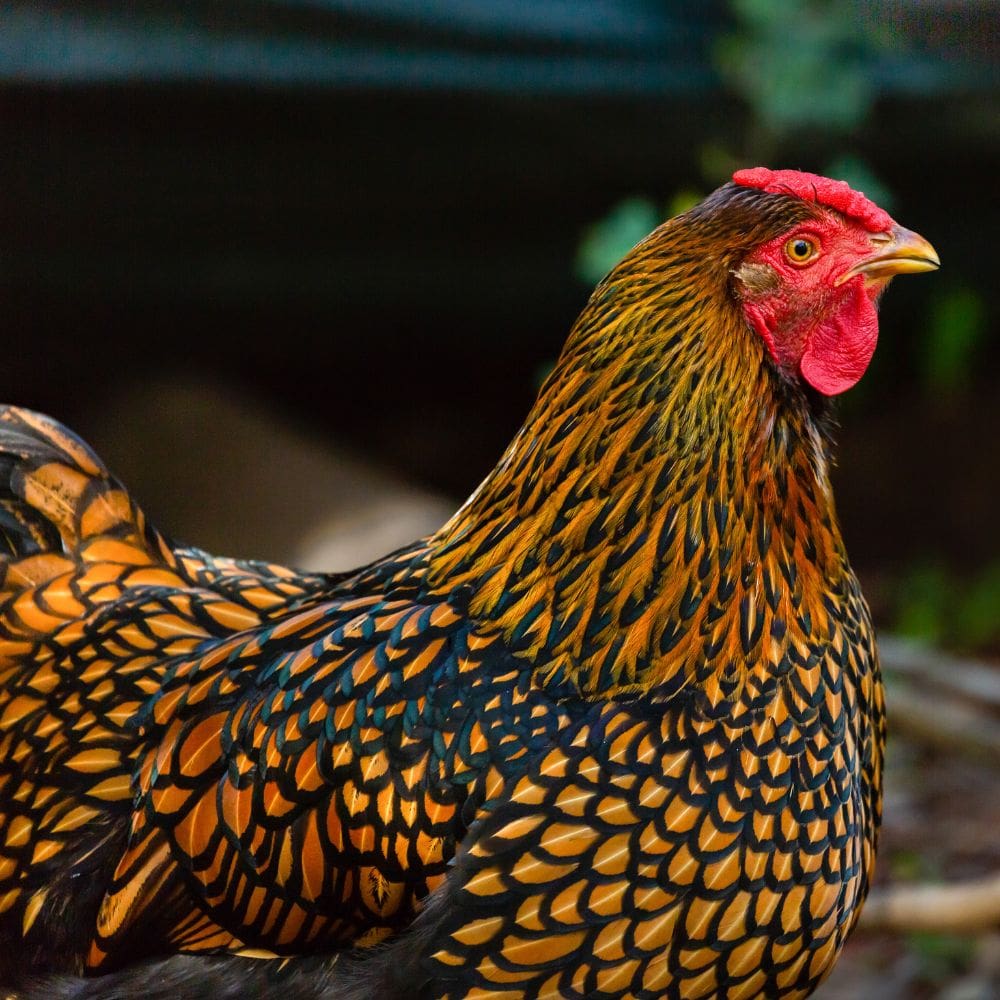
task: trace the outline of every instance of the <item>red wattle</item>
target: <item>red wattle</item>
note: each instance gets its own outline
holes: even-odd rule
[[[841,393],[854,386],[865,372],[875,351],[878,335],[877,310],[859,279],[852,282],[842,307],[816,326],[808,339],[800,363],[802,377],[820,393],[829,396]]]

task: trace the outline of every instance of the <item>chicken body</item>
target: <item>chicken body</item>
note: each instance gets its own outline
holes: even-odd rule
[[[813,386],[851,379],[859,352],[831,362],[824,341],[801,336],[773,303],[768,246],[805,226],[832,252],[830,226],[863,243],[873,224],[860,210],[745,183],[731,184],[639,245],[596,291],[524,427],[482,487],[441,531],[354,573],[332,577],[222,559],[168,544],[88,449],[52,420],[11,408],[0,419],[5,567],[0,645],[0,982],[31,972],[100,975],[175,953],[250,956],[280,978],[278,956],[327,956],[342,962],[293,995],[392,997],[806,997],[829,969],[858,914],[871,874],[880,808],[883,707],[871,623],[836,526],[829,480],[826,406]],[[863,310],[874,264],[845,281],[845,295],[811,311]],[[891,272],[882,236],[864,251]]]

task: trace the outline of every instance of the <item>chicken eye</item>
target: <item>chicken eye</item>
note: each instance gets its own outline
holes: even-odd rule
[[[817,245],[813,240],[803,237],[796,237],[789,240],[785,245],[785,253],[790,262],[799,265],[807,263],[817,255]]]

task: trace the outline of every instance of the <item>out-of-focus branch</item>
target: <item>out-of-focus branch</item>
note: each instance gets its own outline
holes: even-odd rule
[[[880,660],[884,669],[901,677],[911,678],[974,700],[995,709],[1000,709],[1000,670],[987,663],[946,653],[897,636],[880,634],[879,641]]]
[[[933,746],[947,753],[957,753],[994,763],[1000,763],[1000,719],[996,714],[1000,709],[1000,671],[988,664],[961,658],[891,636],[884,636],[879,639],[880,657],[887,676],[889,717],[891,728],[925,745]]]
[[[935,747],[947,753],[957,753],[993,763],[1000,763],[1000,721],[956,699],[920,690],[910,685],[890,684],[888,696],[888,710],[891,729],[921,743]]]
[[[873,891],[861,914],[860,925],[863,929],[899,932],[968,933],[986,930],[1000,926],[1000,872],[974,881],[940,885],[900,885]]]

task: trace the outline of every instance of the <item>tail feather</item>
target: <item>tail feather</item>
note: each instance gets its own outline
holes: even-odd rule
[[[4,407],[0,409],[0,593],[17,593],[28,587],[42,584],[67,571],[68,565],[98,561],[112,554],[113,561],[134,564],[172,562],[170,548],[147,526],[142,512],[87,445],[51,418],[22,408]]]
[[[135,720],[176,657],[195,655],[202,644],[254,627],[294,606],[320,598],[330,580],[300,575],[278,566],[214,558],[194,549],[175,549],[147,523],[139,507],[86,445],[51,418],[19,408],[0,407],[0,984],[18,969],[80,971],[86,962],[104,892],[131,835],[134,767],[145,738]]]
[[[154,572],[180,587],[183,581],[170,572],[171,550],[146,524],[141,512],[86,444],[50,418],[22,409],[3,406],[0,410],[0,953],[0,975],[6,960],[37,965],[47,961],[46,949],[79,955],[85,946],[86,922],[96,914],[104,885],[127,838],[130,794],[130,746],[136,739],[114,710],[125,698],[105,699],[103,710],[94,697],[95,687],[114,672],[112,664],[101,665],[99,642],[85,636],[101,613],[123,597],[127,573]],[[71,667],[84,656],[91,658],[78,677]]]

